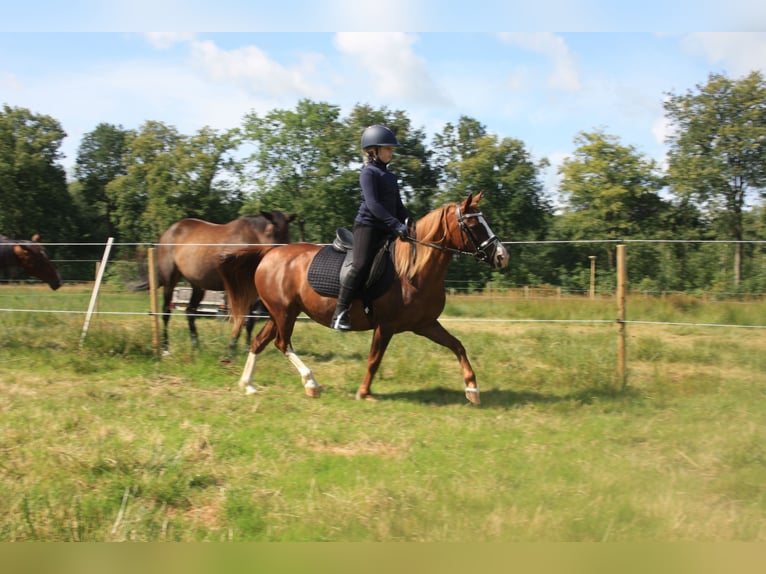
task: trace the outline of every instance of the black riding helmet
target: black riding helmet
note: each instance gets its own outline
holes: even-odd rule
[[[364,130],[361,139],[361,146],[363,150],[367,150],[368,148],[378,146],[387,146],[396,147],[400,146],[393,132],[387,127],[381,124],[377,124],[368,127]]]

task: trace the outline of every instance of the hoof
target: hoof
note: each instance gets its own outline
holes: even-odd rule
[[[363,395],[358,391],[357,392],[355,396],[356,400],[362,400],[369,401],[373,402],[378,400],[377,399],[374,395],[370,393]]]
[[[316,398],[320,397],[322,388],[319,386],[315,386],[317,387],[304,387],[305,392],[307,396],[314,398]]]
[[[465,387],[465,395],[469,402],[475,405],[481,405],[480,394],[479,389],[475,387]]]
[[[247,385],[245,388],[245,392],[246,396],[252,395],[258,393],[258,391],[255,387],[251,385]]]

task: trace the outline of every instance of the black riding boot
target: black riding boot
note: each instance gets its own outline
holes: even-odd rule
[[[341,285],[336,307],[336,309],[331,322],[331,327],[336,330],[347,331],[352,329],[348,316],[348,314],[354,289],[345,285]]]

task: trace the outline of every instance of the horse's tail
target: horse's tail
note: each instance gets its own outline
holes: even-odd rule
[[[254,273],[263,256],[267,250],[260,247],[248,247],[227,253],[222,255],[218,268],[223,280],[232,319],[240,328],[244,320],[245,316],[249,314],[251,307],[258,301],[259,297],[254,281]]]

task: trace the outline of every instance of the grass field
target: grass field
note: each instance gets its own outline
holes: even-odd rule
[[[340,333],[300,321],[292,342],[324,388],[321,399],[305,397],[295,368],[272,347],[261,355],[255,375],[261,393],[246,398],[235,385],[245,361],[243,351],[227,362],[228,323],[216,319],[198,320],[202,348],[192,350],[182,315],[171,320],[171,355],[159,359],[153,354],[148,295],[105,289],[97,309],[106,314],[94,316],[83,344],[79,342],[90,293],[83,287],[67,286],[54,293],[40,286],[1,286],[0,309],[69,309],[77,313],[0,312],[0,540],[5,541],[678,541],[766,541],[766,330],[684,325],[628,324],[628,385],[623,390],[616,376],[617,331],[614,323],[553,322],[615,319],[614,300],[451,296],[442,321],[466,346],[482,391],[482,407],[471,407],[464,398],[459,366],[452,353],[410,333],[395,336],[373,386],[378,402],[355,401],[352,397],[364,374],[370,333]],[[650,298],[637,296],[628,300],[628,320],[710,324],[766,325],[766,302],[710,303],[687,297]]]

